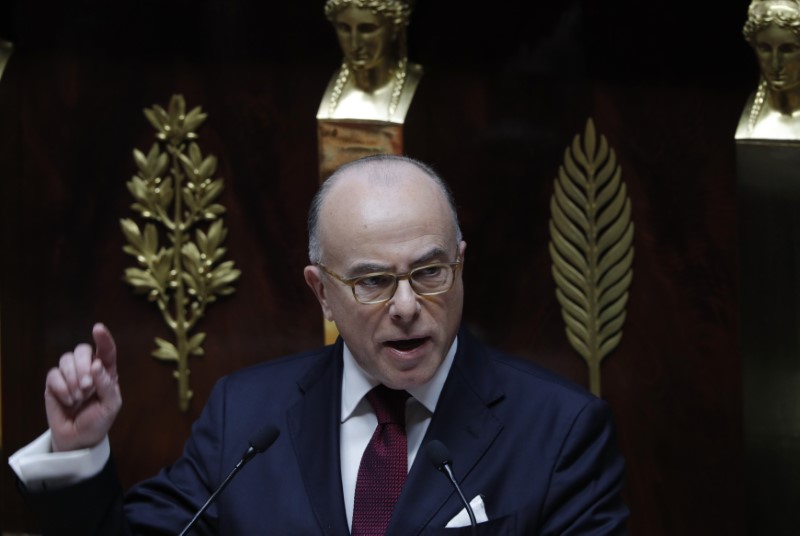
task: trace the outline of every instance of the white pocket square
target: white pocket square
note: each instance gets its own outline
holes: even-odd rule
[[[488,521],[483,500],[481,495],[478,495],[470,501],[470,505],[474,513],[476,519],[476,523],[482,523]],[[454,528],[470,526],[470,520],[466,508],[464,508],[448,522],[445,528]]]

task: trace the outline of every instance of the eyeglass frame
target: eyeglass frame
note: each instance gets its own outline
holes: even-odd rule
[[[357,303],[365,305],[374,305],[388,302],[393,299],[398,289],[400,280],[407,279],[412,290],[417,296],[424,297],[435,296],[447,293],[453,288],[456,278],[456,271],[463,263],[463,258],[459,255],[457,261],[429,263],[415,268],[404,273],[382,272],[374,272],[352,277],[345,277],[333,271],[321,262],[314,263],[325,272],[340,282],[350,287],[354,298]],[[453,274],[452,280],[449,287],[443,290],[427,293],[422,293],[417,291],[412,283],[411,275],[412,273],[435,266],[446,266],[452,270]],[[357,281],[376,276],[392,276],[394,279],[394,288],[391,293],[387,298],[374,301],[363,302],[356,295],[356,287]]]

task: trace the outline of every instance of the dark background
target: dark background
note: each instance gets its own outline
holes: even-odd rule
[[[56,3],[19,1],[0,6],[0,36],[17,47],[0,83],[0,303],[3,455],[8,456],[46,429],[42,398],[44,377],[61,353],[88,339],[93,321],[108,323],[120,348],[120,373],[125,404],[110,437],[126,485],[149,475],[176,457],[214,381],[233,369],[321,344],[321,313],[301,274],[306,261],[305,212],[317,184],[316,113],[325,85],[342,58],[320,0],[283,2],[162,0]],[[627,466],[625,497],[631,509],[631,534],[744,534],[745,500],[737,261],[734,133],[741,110],[758,77],[755,59],[740,34],[749,2],[698,3],[607,1],[468,3],[451,0],[418,0],[409,30],[410,57],[426,70],[405,125],[406,153],[431,164],[452,184],[467,242],[465,322],[484,340],[548,366],[587,386],[586,366],[566,341],[547,253],[549,200],[564,150],[590,117],[615,150],[632,201],[635,236],[634,277],[622,342],[602,365],[603,396],[614,409]],[[124,252],[118,218],[134,216],[125,183],[135,171],[130,151],[149,149],[154,135],[141,110],[155,103],[165,106],[174,92],[210,114],[199,139],[201,149],[220,158],[219,175],[224,177],[228,255],[243,272],[234,295],[211,306],[199,328],[207,333],[206,356],[191,360],[194,400],[188,413],[179,413],[171,367],[150,357],[154,337],[171,338],[155,307],[122,283],[122,272],[134,262]],[[0,530],[36,530],[14,489],[11,470],[3,467]]]

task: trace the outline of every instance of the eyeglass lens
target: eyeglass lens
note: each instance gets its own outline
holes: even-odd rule
[[[417,268],[409,273],[408,277],[413,290],[422,295],[439,293],[449,290],[453,280],[455,267],[447,264],[435,264]],[[390,299],[396,290],[398,275],[387,273],[379,274],[372,274],[356,279],[353,286],[355,295],[358,300],[364,302],[371,302]]]

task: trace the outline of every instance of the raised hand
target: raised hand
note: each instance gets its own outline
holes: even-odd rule
[[[112,425],[122,405],[116,366],[116,346],[109,330],[102,324],[94,324],[92,332],[95,345],[95,350],[88,344],[80,344],[71,352],[66,353],[60,358],[59,366],[50,370],[46,378],[45,403],[48,422],[51,432],[53,452],[65,451],[96,446],[105,437]]]

